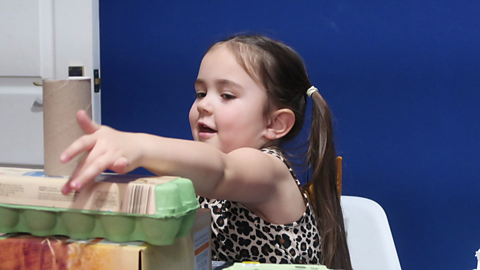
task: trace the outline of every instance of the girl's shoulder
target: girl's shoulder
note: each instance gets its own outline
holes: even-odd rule
[[[293,169],[291,164],[290,163],[285,157],[282,151],[276,147],[264,147],[266,148],[262,148],[259,150],[265,153],[270,154],[276,157],[282,161],[288,169],[291,175],[299,187],[301,187],[301,184]]]

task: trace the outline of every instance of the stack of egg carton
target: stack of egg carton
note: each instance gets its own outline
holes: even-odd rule
[[[176,238],[187,236],[194,221],[196,210],[199,206],[196,197],[192,182],[187,179],[176,177],[159,177],[151,176],[143,177],[128,175],[113,175],[105,174],[97,177],[96,181],[88,185],[79,192],[75,192],[67,196],[61,194],[61,188],[69,180],[65,178],[44,176],[43,171],[28,169],[4,167],[0,167],[0,233],[23,232],[38,236],[46,236],[63,235],[76,239],[105,238],[113,242],[143,241],[153,245],[171,245]]]

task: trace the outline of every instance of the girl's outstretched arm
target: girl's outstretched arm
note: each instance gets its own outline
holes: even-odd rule
[[[87,183],[107,169],[120,173],[126,173],[138,167],[143,167],[159,175],[171,175],[184,177],[192,180],[197,194],[210,198],[225,199],[246,203],[252,207],[269,202],[273,202],[268,206],[260,207],[265,209],[277,207],[291,207],[291,203],[296,201],[303,207],[303,200],[298,192],[291,192],[298,189],[285,165],[277,158],[252,148],[240,148],[227,154],[214,147],[202,142],[166,138],[147,134],[121,132],[105,126],[100,126],[89,119],[85,113],[81,111],[77,115],[77,119],[81,127],[87,134],[76,141],[61,155],[61,162],[67,162],[80,153],[87,152],[85,160],[76,168],[69,181],[61,191],[65,194],[80,189]]]

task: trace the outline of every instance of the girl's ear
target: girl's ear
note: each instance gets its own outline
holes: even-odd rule
[[[274,140],[279,139],[283,137],[288,134],[288,133],[292,128],[295,122],[295,116],[292,110],[285,108],[279,109],[270,114],[269,124],[267,126],[266,130],[265,137],[270,140]]]

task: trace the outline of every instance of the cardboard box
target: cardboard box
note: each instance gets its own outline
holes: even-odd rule
[[[176,177],[162,176],[164,177],[108,174],[104,174],[97,177],[94,183],[89,183],[79,192],[73,192],[66,196],[61,193],[62,188],[68,180],[67,178],[45,176],[42,170],[35,170],[22,168],[4,167],[0,167],[0,204],[7,204],[68,209],[114,212],[155,215],[159,206],[157,197],[162,190],[155,187],[181,178]],[[190,189],[194,200],[193,184]],[[182,191],[177,192],[188,192],[188,190]]]
[[[75,240],[64,237],[37,237],[29,235],[7,235],[0,238],[0,270],[31,270],[35,269],[70,270],[84,269],[93,270],[157,270],[211,270],[210,224],[211,220],[210,209],[198,209],[195,220],[188,236],[176,239],[173,245],[165,246],[154,246],[141,242],[114,243],[99,239],[84,241]]]

